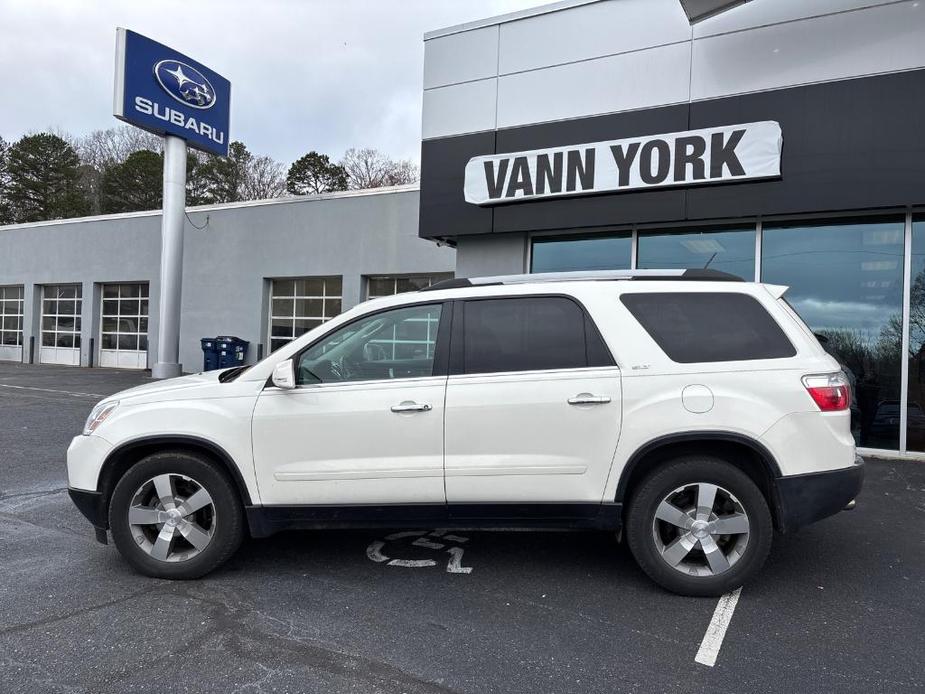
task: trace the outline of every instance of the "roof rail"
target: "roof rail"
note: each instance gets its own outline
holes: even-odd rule
[[[558,272],[466,278],[457,278],[441,281],[417,291],[432,291],[465,287],[575,281],[618,281],[639,280],[744,282],[741,277],[721,271],[709,269],[647,269],[643,270],[609,270]]]

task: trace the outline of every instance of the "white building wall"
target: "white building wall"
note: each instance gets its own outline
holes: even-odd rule
[[[427,139],[716,98],[743,93],[925,67],[925,2],[910,0],[752,0],[691,27],[678,0],[569,0],[552,5],[428,33],[425,37],[423,137]]]

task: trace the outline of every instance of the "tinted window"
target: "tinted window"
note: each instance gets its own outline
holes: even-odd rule
[[[582,238],[554,239],[538,238],[533,241],[531,271],[535,273],[586,270],[629,269],[631,264],[631,252],[632,240],[630,232]]]
[[[441,305],[425,305],[386,311],[358,320],[334,331],[301,354],[297,377],[300,384],[421,377],[433,376],[436,339],[441,313]]]
[[[735,293],[652,293],[648,294],[624,294],[621,298],[623,303],[672,361],[683,363],[730,361],[791,357],[795,355],[795,349],[781,329],[758,301],[751,296]]]
[[[467,301],[464,310],[464,373],[487,373],[511,371],[581,368],[587,365],[585,315],[578,305],[569,299],[560,297],[526,297],[520,298]]]
[[[751,228],[732,230],[704,230],[640,233],[638,241],[638,268],[709,268],[728,272],[751,282],[755,273],[755,229]]]

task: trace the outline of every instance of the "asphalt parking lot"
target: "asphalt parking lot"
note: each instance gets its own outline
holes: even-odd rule
[[[104,395],[145,381],[145,375],[130,372],[0,364],[0,692],[530,692],[894,692],[925,690],[925,462],[871,461],[858,507],[786,537],[779,536],[761,576],[742,590],[713,667],[695,661],[718,600],[683,598],[666,593],[649,582],[615,538],[603,533],[456,532],[386,537],[384,532],[294,532],[247,543],[226,567],[200,581],[175,583],[136,576],[111,546],[100,545],[67,496],[63,453],[94,403]]]

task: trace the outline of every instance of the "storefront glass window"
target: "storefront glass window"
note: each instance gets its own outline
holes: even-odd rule
[[[840,361],[852,385],[852,431],[859,446],[897,450],[899,443],[900,362],[902,350],[902,284],[904,223],[902,219],[868,221],[849,221],[816,225],[802,224],[764,225],[762,248],[762,282],[790,286],[785,297],[811,328],[824,337],[823,346]]]
[[[755,229],[740,228],[721,230],[703,230],[676,232],[640,232],[638,240],[638,254],[637,267],[642,268],[708,268],[731,273],[749,281],[754,280]]]
[[[925,217],[913,218],[912,237],[911,276],[909,329],[910,339],[908,355],[909,362],[908,375],[907,450],[925,452]]]
[[[531,273],[590,270],[630,269],[631,265],[631,254],[632,238],[630,232],[602,235],[580,238],[555,239],[537,238],[533,240]]]

